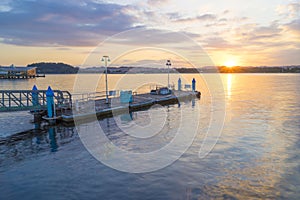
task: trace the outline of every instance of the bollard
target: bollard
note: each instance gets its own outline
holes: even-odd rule
[[[192,91],[196,91],[196,82],[195,78],[193,78],[192,83]]]
[[[46,92],[47,108],[48,117],[51,118],[53,118],[55,116],[55,112],[54,97],[54,93],[50,86],[49,86],[47,91]]]
[[[181,91],[181,85],[182,87],[181,83],[181,79],[179,77],[178,82],[178,91]]]
[[[39,105],[38,96],[38,90],[35,84],[32,89],[32,102],[34,107],[38,106]]]

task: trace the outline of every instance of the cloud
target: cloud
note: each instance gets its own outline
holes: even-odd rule
[[[272,40],[273,42],[280,38],[282,35],[282,29],[278,27],[280,26],[277,24],[273,24],[269,26],[263,26],[257,27],[247,36],[249,36],[248,39],[250,41],[258,41],[263,40],[261,41],[269,42]]]
[[[248,39],[252,41],[264,40],[266,41],[266,40],[270,41],[268,40],[273,40],[280,37],[282,35],[278,34],[274,33],[276,34],[269,34],[261,35],[263,34],[258,35],[254,35]]]
[[[230,41],[228,41],[223,38],[219,36],[214,36],[216,37],[210,37],[205,39],[203,42],[204,43],[206,48],[221,49],[225,50],[227,49],[239,47],[237,45],[233,45]]]
[[[134,29],[123,33],[114,37],[110,38],[109,42],[121,45],[135,45],[141,47],[154,46],[158,47],[163,46],[177,45],[182,47],[183,48],[184,48],[183,44],[187,41],[191,41],[191,38],[194,38],[201,37],[201,35],[195,33],[185,32],[178,32],[166,30],[158,29],[154,29],[140,28],[138,29]]]
[[[0,3],[0,13],[3,12],[8,12],[12,9],[11,8],[9,5],[9,0],[2,0]]]
[[[151,6],[155,7],[167,4],[169,1],[170,0],[148,0],[147,3],[150,7]]]
[[[294,34],[299,36],[300,34],[300,19],[296,19],[298,20],[293,20],[293,21],[289,23],[284,25],[284,27],[286,27],[288,31],[292,32]]]
[[[231,12],[228,10],[224,10],[223,13],[223,15],[225,15]]]
[[[293,15],[298,15],[299,17],[300,7],[300,2],[293,2],[295,3],[290,3],[288,6],[288,11]]]
[[[276,9],[277,13],[280,15],[286,16],[290,18],[295,18],[299,17],[300,7],[300,2],[294,2],[284,5],[278,5]]]
[[[300,41],[292,37],[290,32],[292,32],[299,35],[300,25],[299,27],[300,22],[296,20],[282,26],[278,21],[271,22],[269,26],[262,26],[259,24],[254,23],[240,24],[236,27],[229,28],[227,32],[220,30],[211,34],[207,34],[202,37],[200,42],[208,49],[218,51],[225,51],[235,52],[236,54],[240,54],[244,51],[245,52],[271,52],[277,49],[289,52],[288,50],[292,51],[298,48],[296,44]]]
[[[199,15],[195,17],[185,18],[178,18],[173,21],[176,22],[181,22],[179,23],[186,22],[198,22],[196,21],[200,22],[207,21],[212,21],[217,19],[217,16],[213,14],[202,14],[204,15]]]
[[[0,38],[2,38],[4,43],[22,45],[57,46],[61,45],[76,46],[82,46],[97,45],[103,38],[103,36],[111,35],[134,27],[134,22],[136,21],[136,17],[128,14],[123,10],[127,7],[121,5],[113,4],[98,3],[91,0],[78,1],[42,0],[35,1],[15,0],[8,4],[11,9],[9,12],[0,12],[0,25],[1,27]]]
[[[166,13],[166,15],[170,20],[175,21],[181,18],[181,15],[177,12],[168,12],[170,13]]]
[[[56,48],[56,50],[63,51],[71,51],[73,49],[64,47],[58,47],[60,48]]]

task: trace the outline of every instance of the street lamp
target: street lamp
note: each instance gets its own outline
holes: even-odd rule
[[[166,65],[168,68],[168,83],[167,87],[169,88],[170,84],[169,83],[169,69],[171,65],[171,61],[169,60],[168,59]]]
[[[108,89],[107,74],[107,65],[109,61],[110,63],[110,59],[109,56],[103,56],[101,61],[104,62],[105,66],[105,76],[106,90],[106,103],[108,103]]]

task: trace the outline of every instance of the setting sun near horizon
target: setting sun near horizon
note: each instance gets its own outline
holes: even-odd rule
[[[230,68],[236,66],[237,66],[237,62],[233,60],[229,60],[225,62],[224,65],[225,66]]]

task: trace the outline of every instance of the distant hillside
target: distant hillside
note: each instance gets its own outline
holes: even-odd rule
[[[269,66],[257,67],[243,67],[237,66],[229,68],[225,66],[209,67],[209,66],[196,69],[197,68],[170,68],[169,71],[171,73],[227,73],[300,73],[300,65],[295,65],[293,66],[277,66],[273,67]],[[73,74],[77,73],[79,69],[78,67],[74,67],[70,65],[62,63],[48,63],[42,62],[40,63],[34,63],[26,66],[31,67],[37,67],[37,72],[41,74]],[[125,66],[118,67],[108,67],[107,71],[110,74],[127,74],[125,73],[133,74],[146,73],[144,74],[159,73],[168,73],[168,68],[135,67]],[[80,73],[105,73],[105,67],[91,67],[89,68],[80,68]]]
[[[242,67],[238,66],[230,68],[223,66],[218,67],[218,71],[221,73],[300,73],[300,66],[296,65],[294,66],[284,66],[280,67],[278,66],[272,67],[272,66],[254,67]]]
[[[120,67],[108,67],[108,73],[111,74],[136,74],[143,73],[147,74],[160,73],[169,73],[167,72],[174,73],[300,73],[300,68],[299,64],[294,66],[285,66],[279,67],[281,66],[271,67],[241,67],[237,66],[229,68],[229,67],[224,66],[210,67],[208,66],[200,68],[171,68],[168,70],[168,68],[160,68],[140,67],[128,67],[124,66]],[[80,69],[80,73],[104,73],[106,68],[102,67],[92,67],[90,68],[84,68]]]
[[[40,63],[35,63],[27,65],[29,67],[37,67],[37,72],[43,74],[72,74],[77,73],[79,69],[78,67],[74,67],[70,65],[62,63],[48,63],[42,62]]]

